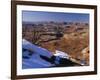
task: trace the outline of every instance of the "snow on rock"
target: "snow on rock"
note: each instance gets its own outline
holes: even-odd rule
[[[33,44],[24,39],[22,41],[22,46],[25,50],[26,49],[33,51],[33,53],[36,53],[50,58],[52,55],[52,53],[45,49],[39,46]]]
[[[66,53],[62,51],[56,50],[54,56],[59,56],[60,58],[64,58],[69,59],[69,55]]]
[[[48,58],[50,58],[52,55],[52,53],[45,49],[35,45],[31,43],[24,39],[22,41],[22,45],[23,51],[22,49],[23,52],[22,57],[23,55],[22,63],[22,67],[23,69],[30,68],[42,68],[43,67],[44,68],[52,66],[54,66],[54,64],[52,64],[49,62],[41,58],[40,56],[44,56]]]

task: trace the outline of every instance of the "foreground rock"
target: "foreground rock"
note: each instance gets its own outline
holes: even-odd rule
[[[23,69],[34,68],[44,68],[55,67],[59,67],[74,66],[78,66],[82,65],[78,63],[71,59],[69,55],[68,54],[61,51],[56,50],[56,53],[54,54],[51,52],[43,48],[33,44],[24,39],[22,41],[22,67]]]

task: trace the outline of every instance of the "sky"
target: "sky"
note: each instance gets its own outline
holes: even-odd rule
[[[57,12],[50,12],[36,11],[22,11],[22,21],[27,22],[35,22],[48,21],[46,22],[50,21],[61,22],[65,21],[70,22],[84,22],[88,23],[89,21],[89,14],[83,13],[71,13]]]

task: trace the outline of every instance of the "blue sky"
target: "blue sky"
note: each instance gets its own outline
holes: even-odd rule
[[[30,22],[34,22],[47,21],[51,21],[60,22],[64,21],[71,22],[87,22],[88,24],[89,20],[89,14],[83,13],[71,13],[57,12],[50,12],[36,11],[22,11],[22,21]]]

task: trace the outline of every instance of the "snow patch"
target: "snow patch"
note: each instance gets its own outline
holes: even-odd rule
[[[69,59],[69,57],[68,53],[66,53],[62,51],[56,50],[54,56],[59,56],[60,58],[64,58]]]

